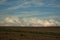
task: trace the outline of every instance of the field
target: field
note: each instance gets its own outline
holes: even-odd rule
[[[60,27],[0,27],[0,40],[60,40]]]

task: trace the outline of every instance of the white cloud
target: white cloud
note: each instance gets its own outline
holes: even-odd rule
[[[43,27],[50,26],[60,26],[60,22],[56,21],[52,19],[48,20],[44,20],[36,18],[21,18],[23,19],[20,18],[8,17],[6,18],[1,22],[0,21],[0,26],[45,26]]]
[[[4,20],[6,23],[17,23],[15,22],[19,23],[19,19],[18,18],[14,18],[8,17]]]

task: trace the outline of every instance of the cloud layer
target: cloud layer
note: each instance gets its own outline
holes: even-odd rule
[[[6,18],[2,21],[0,22],[0,26],[45,26],[43,27],[50,26],[60,26],[60,22],[56,21],[52,19],[48,20],[44,20],[36,18],[21,18],[15,17],[17,18],[12,17],[8,17]]]
[[[0,21],[1,19],[4,19],[0,22],[0,26],[60,26],[60,22],[59,21],[60,21],[60,18],[59,17],[60,17],[60,11],[59,10],[60,10],[60,1],[59,0],[0,0]],[[26,18],[26,17],[31,17],[31,18]],[[7,16],[11,16],[11,17],[7,17]],[[22,17],[22,18],[19,18],[19,17]],[[37,18],[34,18],[34,17],[37,17]],[[41,17],[42,19],[39,19]],[[25,17],[24,19],[23,17]],[[45,17],[45,19],[43,17]],[[49,19],[48,21],[47,19]],[[59,21],[57,21],[58,19]],[[56,19],[56,21],[55,20]],[[50,17],[49,16],[50,16]],[[5,17],[6,17],[6,18]],[[16,18],[15,17],[16,17]],[[49,17],[49,18],[48,18]],[[5,18],[5,19],[4,18]],[[43,20],[42,19],[43,19]]]

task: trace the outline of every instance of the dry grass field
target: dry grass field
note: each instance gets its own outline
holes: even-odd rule
[[[0,27],[0,40],[60,40],[60,27]]]

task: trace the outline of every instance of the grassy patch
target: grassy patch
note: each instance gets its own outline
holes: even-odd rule
[[[43,32],[31,31],[25,31],[18,29],[10,29],[0,28],[0,32],[18,32],[27,33],[38,34],[49,35],[60,36],[60,31],[59,33],[55,32]]]
[[[49,35],[51,35],[60,36],[60,33],[50,32],[39,32],[33,31],[29,33],[38,34]]]

